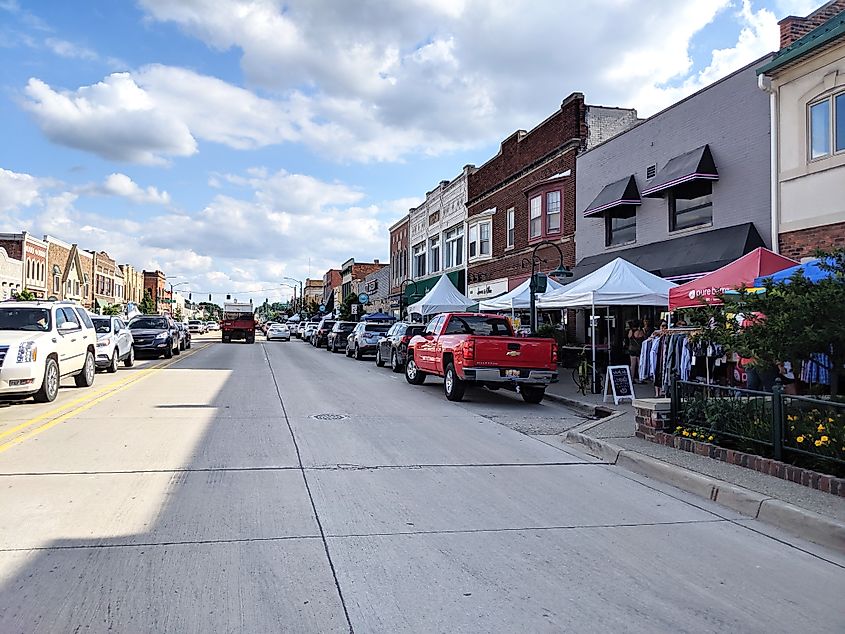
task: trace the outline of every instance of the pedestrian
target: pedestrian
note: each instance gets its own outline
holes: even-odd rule
[[[645,318],[643,321],[643,325],[642,329],[646,338],[650,337],[654,332],[655,330],[652,324],[652,320],[649,318]]]
[[[645,383],[638,380],[639,374],[638,369],[640,356],[642,348],[642,343],[646,336],[639,321],[633,320],[628,322],[628,329],[626,333],[627,351],[629,356],[629,360],[632,379],[634,383]]]

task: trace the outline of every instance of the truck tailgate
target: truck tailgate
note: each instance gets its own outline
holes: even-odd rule
[[[497,336],[493,337],[475,336],[475,360],[473,364],[478,367],[527,368],[546,368],[552,363],[552,347],[555,343],[553,339],[531,338],[503,337]]]

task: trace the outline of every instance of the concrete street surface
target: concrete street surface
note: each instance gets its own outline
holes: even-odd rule
[[[468,390],[466,403],[448,403],[436,379],[416,388],[388,369],[315,349],[301,341],[223,345],[218,333],[195,338],[195,348],[172,360],[148,360],[114,375],[98,374],[93,389],[64,388],[54,404],[23,403],[0,405],[0,632],[576,632],[845,632],[843,557],[770,530],[701,499],[604,464],[562,443],[558,434],[584,421],[581,415],[551,401],[532,407],[511,393]]]

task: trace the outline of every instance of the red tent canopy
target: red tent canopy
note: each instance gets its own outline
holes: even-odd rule
[[[756,277],[767,276],[797,264],[794,260],[784,257],[762,247],[750,252],[731,263],[702,277],[670,289],[669,298],[669,310],[680,308],[700,306],[704,303],[713,305],[722,303],[717,297],[719,293],[739,287],[752,285]]]

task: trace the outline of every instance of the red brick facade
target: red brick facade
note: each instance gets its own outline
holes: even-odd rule
[[[473,218],[495,209],[492,215],[491,259],[468,263],[468,286],[489,280],[508,278],[510,290],[530,276],[530,266],[524,267],[522,261],[540,240],[529,240],[529,195],[554,188],[561,192],[560,210],[561,214],[560,232],[549,237],[562,248],[565,266],[573,267],[575,263],[574,235],[575,231],[575,155],[583,147],[587,135],[586,110],[582,93],[572,93],[562,104],[557,112],[529,132],[519,131],[502,141],[500,153],[468,176],[468,223],[472,225]],[[547,246],[537,251],[543,261],[540,270],[554,270],[559,264],[557,250]],[[514,211],[514,246],[507,247],[508,211],[512,207]]]
[[[165,305],[160,301],[167,298],[166,283],[166,276],[160,271],[144,271],[144,291],[149,291],[156,307],[157,312],[161,314],[165,313]]]
[[[782,255],[798,260],[805,257],[813,257],[817,249],[828,251],[845,248],[845,222],[784,233],[779,234],[779,248]]]
[[[783,19],[778,23],[780,27],[780,48],[782,49],[788,46],[828,20],[845,10],[845,0],[833,0],[828,2],[806,17],[789,16]]]
[[[391,268],[390,281],[390,296],[399,295],[401,284],[409,277],[409,216],[406,215],[405,218],[393,225],[390,230],[390,264]]]

